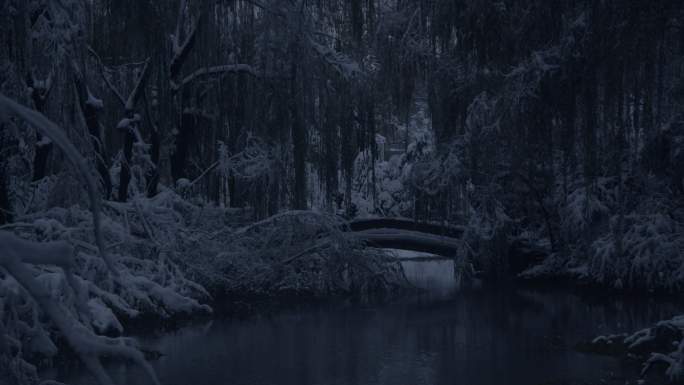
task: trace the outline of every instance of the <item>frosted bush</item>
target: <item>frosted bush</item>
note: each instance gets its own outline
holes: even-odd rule
[[[562,231],[567,239],[574,241],[586,234],[592,227],[598,224],[608,216],[615,204],[616,200],[615,182],[614,178],[599,178],[594,186],[579,185],[569,193],[564,202],[561,202],[560,214]]]
[[[145,371],[150,383],[158,383],[156,375],[133,339],[105,337],[97,332],[120,333],[123,328],[117,316],[135,317],[144,313],[161,316],[179,313],[210,312],[210,307],[199,303],[193,296],[198,293],[208,295],[201,286],[186,279],[173,262],[165,258],[164,248],[157,243],[156,253],[137,255],[136,245],[155,243],[154,234],[138,201],[119,205],[116,210],[123,215],[116,220],[104,215],[95,182],[88,164],[61,129],[42,115],[26,108],[0,95],[0,116],[5,117],[4,110],[15,114],[50,138],[69,160],[86,184],[90,207],[88,212],[78,205],[33,212],[26,210],[12,223],[4,226],[0,234],[0,354],[1,376],[12,382],[27,383],[35,382],[35,368],[25,357],[49,358],[57,353],[58,339],[71,347],[101,385],[114,384],[101,362],[102,357],[116,357],[132,361]],[[83,194],[77,184],[69,184],[70,193],[63,196],[80,198]],[[132,223],[143,229],[142,236],[134,235]],[[137,213],[137,221],[131,218],[129,211]],[[58,194],[51,193],[49,199],[59,198]]]
[[[405,285],[400,265],[383,253],[365,249],[352,233],[343,232],[343,224],[334,217],[306,211],[288,211],[240,229],[220,232],[224,242],[220,254],[198,256],[190,270],[204,278],[210,287],[217,287],[229,294],[235,293],[253,295],[303,294],[316,296],[347,293],[364,295],[379,290],[393,290]],[[207,240],[216,239],[220,235],[212,234]]]
[[[588,273],[593,280],[619,288],[623,287],[655,289],[680,290],[684,288],[684,262],[681,257],[684,253],[684,246],[683,227],[672,218],[664,214],[657,213],[653,214],[631,214],[622,218],[624,231],[621,235],[612,230],[595,241],[591,247],[593,251],[590,261]],[[615,230],[621,220],[618,215],[611,217],[611,227]]]

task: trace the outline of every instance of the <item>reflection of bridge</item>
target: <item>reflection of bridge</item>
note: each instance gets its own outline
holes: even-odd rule
[[[408,250],[428,253],[444,257],[456,258],[460,248],[461,238],[465,230],[463,227],[446,225],[428,222],[419,222],[408,219],[386,218],[356,219],[348,223],[349,229],[360,237],[370,246],[375,247]],[[519,272],[535,263],[540,262],[546,255],[545,251],[521,241],[516,241],[511,244],[507,257],[508,267],[512,272]]]

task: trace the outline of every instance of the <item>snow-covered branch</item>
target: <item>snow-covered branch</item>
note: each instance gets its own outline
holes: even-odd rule
[[[340,73],[345,79],[349,79],[356,75],[363,73],[358,63],[346,55],[317,42],[313,39],[309,38],[309,43],[313,51],[327,63]]]
[[[73,255],[73,249],[66,241],[59,241],[39,243],[32,242],[16,237],[5,231],[0,231],[0,244],[4,249],[0,256],[0,265],[18,262],[40,265],[52,265],[64,268],[69,268],[74,264]]]
[[[219,142],[219,162],[218,166],[221,173],[225,176],[235,176],[247,180],[255,180],[267,176],[275,171],[276,164],[276,160],[275,150],[269,145],[258,138],[250,135],[244,150],[231,155],[229,150],[223,142]]]
[[[86,182],[92,212],[94,233],[99,252],[111,273],[116,276],[118,273],[113,260],[109,256],[105,248],[101,230],[101,202],[98,193],[96,180],[91,173],[87,161],[78,151],[68,138],[63,130],[40,113],[31,110],[16,103],[2,94],[0,94],[0,120],[6,112],[11,112],[15,114],[31,125],[42,134],[52,139],[65,154],[68,159],[72,162]]]
[[[73,249],[65,242],[37,243],[23,240],[8,232],[0,232],[0,265],[27,291],[40,307],[49,317],[69,344],[79,356],[101,385],[113,385],[113,381],[103,368],[99,358],[107,356],[116,356],[128,359],[142,367],[153,384],[159,384],[156,374],[132,340],[121,338],[110,338],[96,335],[76,319],[60,302],[56,301],[46,287],[41,284],[35,277],[27,264],[45,264],[62,266],[65,270],[72,266]]]

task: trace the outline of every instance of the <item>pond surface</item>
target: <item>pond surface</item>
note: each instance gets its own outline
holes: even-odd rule
[[[408,277],[417,285],[433,289],[429,294],[382,305],[336,304],[298,306],[274,314],[253,316],[247,319],[218,319],[204,325],[189,327],[163,335],[139,337],[142,344],[161,350],[165,355],[152,363],[164,385],[268,385],[275,384],[320,385],[384,384],[390,385],[451,384],[623,384],[635,378],[638,367],[617,359],[577,352],[573,346],[598,334],[632,331],[684,311],[683,307],[646,298],[626,298],[598,299],[564,290],[545,291],[507,287],[473,289],[459,292],[453,287],[453,266],[451,261],[404,262]],[[119,363],[108,367],[120,384],[136,385],[145,383],[145,376],[137,369]],[[92,380],[87,374],[62,368],[57,377],[71,384],[89,384]]]

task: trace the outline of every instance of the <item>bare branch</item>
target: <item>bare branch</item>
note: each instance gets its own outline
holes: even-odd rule
[[[70,245],[63,241],[44,243],[37,243],[24,240],[8,232],[0,232],[0,244],[4,253],[0,256],[0,265],[26,290],[45,313],[49,317],[65,339],[83,361],[101,385],[115,384],[102,366],[100,358],[108,356],[117,356],[131,360],[141,367],[152,384],[159,384],[156,374],[132,340],[124,338],[112,338],[96,335],[89,329],[82,324],[59,302],[54,300],[49,291],[35,279],[28,264],[54,264],[62,267],[66,273],[73,263],[73,249]]]
[[[171,87],[172,91],[177,91],[197,79],[215,74],[228,73],[232,72],[237,73],[246,73],[256,77],[258,76],[256,71],[250,65],[244,64],[233,64],[229,65],[222,65],[199,69],[187,76],[178,84],[172,82]]]
[[[207,168],[196,178],[192,181],[190,182],[189,186],[193,186],[194,185],[201,180],[204,176],[208,174],[219,166],[220,162],[216,161]]]
[[[106,76],[105,71],[105,67],[100,57],[93,49],[93,48],[88,45],[87,48],[88,52],[95,58],[98,63],[100,67],[101,76],[109,88],[114,94],[122,105],[122,106],[126,107],[126,101],[122,95],[114,85],[112,84],[110,79]]]
[[[101,75],[108,87],[115,95],[121,104],[127,112],[132,112],[136,103],[140,96],[150,72],[149,70],[151,59],[147,58],[144,62],[144,66],[140,75],[137,80],[135,85],[128,98],[124,98],[123,94],[115,87],[105,73],[105,67],[99,55],[89,46],[87,46],[88,52],[95,58],[99,65],[101,70]]]
[[[180,37],[182,26],[184,20],[184,16],[187,0],[181,0],[179,3],[179,8],[176,22],[175,35],[172,35],[172,40],[174,44],[173,47],[175,52],[179,45],[178,42]]]
[[[125,104],[125,108],[127,112],[132,112],[134,108],[137,101],[141,95],[145,85],[146,81],[149,76],[150,58],[148,58],[145,62],[143,69],[138,79]]]

